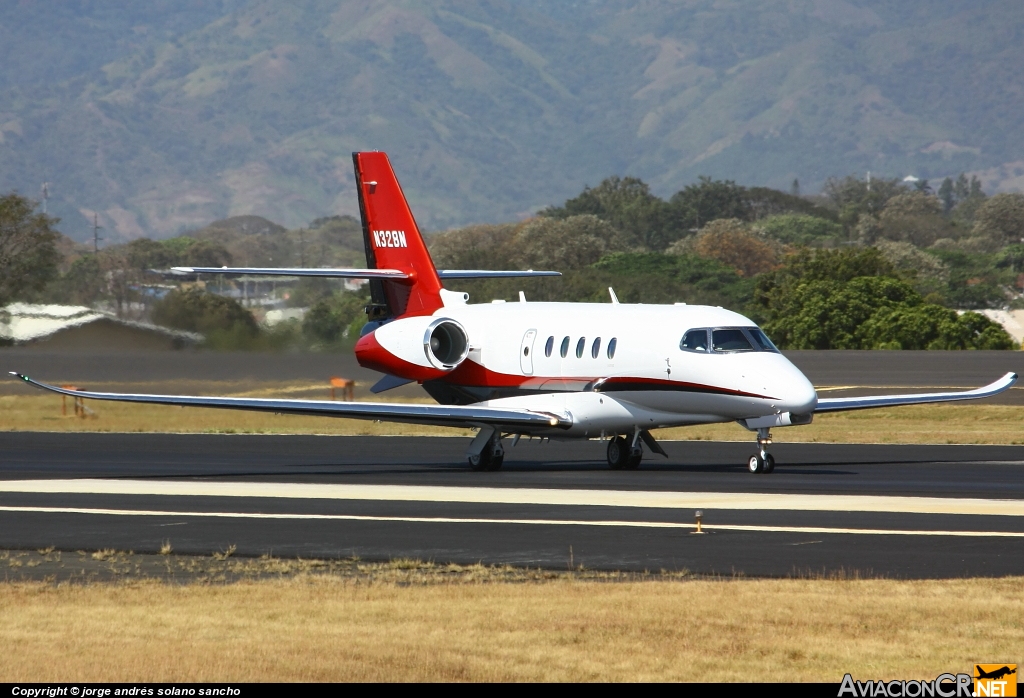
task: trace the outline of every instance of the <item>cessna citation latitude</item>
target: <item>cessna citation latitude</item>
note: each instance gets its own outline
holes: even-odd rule
[[[92,399],[251,410],[477,428],[466,455],[473,470],[497,470],[504,459],[503,438],[527,436],[558,439],[607,439],[607,461],[613,469],[636,469],[645,449],[666,455],[650,431],[659,428],[735,421],[756,434],[758,447],[747,463],[751,473],[772,473],[775,463],[768,451],[772,428],[809,424],[818,413],[990,397],[1009,388],[1018,377],[1011,372],[984,388],[962,392],[819,399],[811,383],[749,318],[716,306],[619,304],[610,288],[610,303],[531,303],[520,293],[519,301],[469,305],[467,294],[442,288],[447,280],[523,276],[558,276],[558,272],[532,271],[436,270],[387,156],[381,152],[353,153],[368,269],[177,268],[186,273],[367,278],[370,282],[369,319],[354,349],[360,365],[386,374],[371,390],[377,393],[415,380],[437,401],[437,405],[126,394],[63,390],[15,373],[20,379],[47,390]]]

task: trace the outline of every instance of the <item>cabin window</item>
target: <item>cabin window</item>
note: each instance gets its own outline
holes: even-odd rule
[[[757,346],[760,351],[766,351],[778,353],[778,350],[768,337],[758,328],[747,329],[749,335],[753,338],[755,346]]]
[[[679,346],[680,350],[696,352],[708,352],[708,329],[697,329],[686,332],[681,341]]]
[[[570,340],[571,339],[567,336],[561,342],[560,351],[560,355],[563,359],[567,356]]]
[[[585,346],[585,337],[581,337],[577,343],[576,350],[576,354],[577,358],[582,358]]]
[[[554,337],[550,335],[546,342],[545,347],[545,356],[550,357],[552,353],[554,344]]]
[[[601,342],[601,338],[597,337],[593,342],[591,349],[591,354],[594,359],[598,358],[600,352]]]
[[[614,357],[617,345],[617,338],[613,338],[609,342],[607,346],[607,350],[606,354],[608,359],[613,359]]]
[[[733,329],[716,329],[712,331],[713,345],[714,351],[719,352],[733,352],[754,351],[753,347],[742,330],[738,328]]]

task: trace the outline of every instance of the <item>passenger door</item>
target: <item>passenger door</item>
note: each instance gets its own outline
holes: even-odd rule
[[[534,344],[537,334],[537,329],[530,329],[525,334],[523,338],[520,350],[520,361],[521,369],[524,375],[533,375],[533,358]]]

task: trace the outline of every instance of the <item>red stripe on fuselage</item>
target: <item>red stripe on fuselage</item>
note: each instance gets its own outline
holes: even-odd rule
[[[615,376],[602,380],[593,389],[598,392],[650,391],[655,390],[691,392],[695,392],[772,400],[777,398],[738,390],[683,381],[673,381],[669,379],[661,379],[638,377]]]
[[[540,392],[567,391],[582,391],[589,385],[598,382],[593,390],[601,392],[648,391],[652,390],[690,392],[774,400],[773,397],[726,388],[689,382],[650,378],[618,376],[601,380],[597,377],[564,377],[522,376],[496,372],[467,359],[455,369],[441,378],[445,382],[467,388],[515,388]]]

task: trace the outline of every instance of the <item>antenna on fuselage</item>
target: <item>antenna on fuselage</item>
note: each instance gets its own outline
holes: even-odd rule
[[[619,301],[612,287],[608,287],[609,295],[610,293],[611,302],[614,304],[619,304]]]
[[[527,303],[524,291],[519,291],[519,302],[522,303]]]

